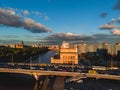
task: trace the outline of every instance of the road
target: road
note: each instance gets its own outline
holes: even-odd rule
[[[53,90],[64,90],[64,83],[65,77],[56,77],[55,84],[54,82]]]
[[[119,87],[120,81],[112,80],[100,79],[96,79],[86,78],[88,79],[83,79],[83,83],[71,82],[65,83],[65,89],[68,90],[120,90],[120,85]]]

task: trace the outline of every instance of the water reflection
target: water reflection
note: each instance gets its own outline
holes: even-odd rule
[[[42,55],[38,55],[38,58],[32,61],[32,63],[45,63],[49,64],[50,62],[50,58],[54,56],[56,52],[54,51],[48,51],[47,53]]]

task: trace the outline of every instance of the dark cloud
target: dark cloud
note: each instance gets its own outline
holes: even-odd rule
[[[115,10],[120,10],[120,0],[117,0],[117,1],[113,8]]]
[[[65,41],[69,42],[71,44],[78,44],[82,43],[91,44],[96,44],[101,43],[101,44],[105,42],[110,42],[108,43],[114,44],[118,42],[119,42],[120,38],[117,34],[117,36],[112,34],[96,34],[89,36],[83,35],[69,34],[60,33],[56,33],[51,35],[50,35],[44,38],[41,38],[41,36],[37,36],[33,39],[36,41],[31,41],[27,39],[28,40],[23,41],[26,43],[32,44],[34,43],[38,43],[42,45],[61,45],[62,42]],[[12,42],[16,40],[15,38],[14,40],[15,36],[12,38],[8,40],[10,41],[6,41],[7,44]],[[7,37],[12,37],[8,35]],[[30,37],[29,34],[28,36]],[[21,41],[20,39],[19,42]],[[33,37],[32,35],[31,37]],[[17,42],[18,44],[18,41]]]
[[[25,19],[18,15],[16,15],[14,10],[6,9],[1,9],[0,7],[0,24],[3,24],[5,26],[9,26],[18,28],[22,27],[27,30],[34,33],[39,33],[48,32],[52,31],[48,28],[47,28],[41,24],[39,23],[37,23],[33,20],[29,18],[27,18]]]
[[[78,35],[72,34],[66,33],[68,34],[60,33],[56,33],[51,35],[47,38],[57,39],[58,40],[62,39],[63,41],[66,40],[64,41],[68,40],[66,41],[77,40],[89,40],[93,37],[82,35]]]
[[[100,42],[101,43],[108,42],[112,44],[114,44],[118,42],[119,42],[120,38],[120,37],[112,34],[96,34],[92,36],[96,37],[96,41]]]
[[[71,44],[81,43],[86,42],[90,42],[94,41],[94,37],[92,36],[80,35],[69,33],[66,34],[62,33],[55,33],[46,37],[41,40],[40,41],[38,37],[37,41],[38,39],[41,43],[48,44],[57,44],[55,45],[59,44],[59,45],[64,41],[66,41],[70,43]]]
[[[102,18],[104,18],[109,14],[104,12],[100,14],[101,19]]]
[[[41,40],[38,36],[37,41],[38,39],[40,44],[49,45],[61,45],[62,42],[65,41],[69,42],[71,44],[81,44],[79,43],[94,44],[108,42],[112,44],[114,44],[118,42],[119,42],[120,38],[120,37],[114,35],[108,34],[96,34],[89,36],[84,35],[80,35],[70,34],[70,35],[62,33],[57,33],[50,35],[42,39]]]
[[[105,40],[103,39],[108,38],[112,36],[109,34],[94,34],[93,36],[98,40]]]
[[[120,17],[118,17],[116,21],[119,23],[120,23]]]

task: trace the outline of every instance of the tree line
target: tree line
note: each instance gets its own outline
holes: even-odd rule
[[[48,51],[48,48],[47,47],[43,47],[35,48],[31,47],[19,48],[20,49],[15,48],[5,47],[0,47],[0,62],[12,62],[14,59],[14,62],[24,62],[24,61],[29,59],[31,57],[29,56],[34,56],[40,54],[42,54]]]
[[[117,55],[115,54],[111,54],[107,52],[107,50],[104,51],[101,52],[103,53],[94,52],[96,53],[82,53],[79,55],[80,63],[83,63],[87,65],[93,65],[97,66],[95,65],[100,66],[98,65],[103,66],[111,66],[112,63],[112,66],[120,66],[120,55],[119,51]]]

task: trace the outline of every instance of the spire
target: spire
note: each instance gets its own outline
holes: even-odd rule
[[[25,45],[24,44],[23,40],[22,39],[21,44]]]

